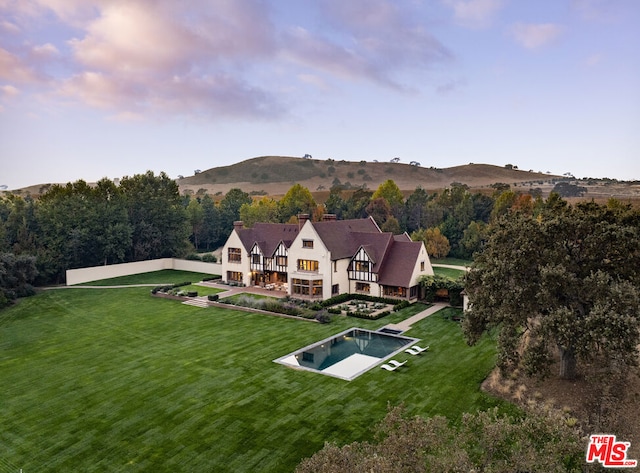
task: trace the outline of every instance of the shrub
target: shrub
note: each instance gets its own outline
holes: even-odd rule
[[[196,297],[198,296],[198,292],[196,291],[187,291],[186,294],[189,297]]]
[[[343,311],[339,308],[328,308],[327,311],[328,313],[333,314],[340,315],[342,312]]]
[[[394,305],[393,310],[395,312],[410,306],[412,304],[408,301],[404,300]]]
[[[217,294],[209,294],[207,297],[209,301],[218,301],[219,297],[219,295]]]
[[[321,310],[317,312],[316,311],[315,318],[318,322],[323,324],[330,323],[331,319],[331,318],[327,310]]]
[[[202,261],[201,257],[197,254],[193,253],[189,254],[185,257],[186,260],[201,261]]]
[[[220,280],[221,278],[221,276],[219,275],[214,275],[210,277],[203,278],[202,281],[207,281]]]
[[[203,262],[214,263],[218,262],[217,261],[217,257],[213,254],[208,253],[201,256],[203,257],[201,258]]]

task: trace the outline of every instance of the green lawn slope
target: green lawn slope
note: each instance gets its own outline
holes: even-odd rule
[[[415,325],[408,335],[422,339],[432,350],[415,358],[407,354],[408,364],[394,373],[375,368],[350,382],[276,365],[272,360],[352,326],[374,329],[389,323],[384,319],[373,321],[339,318],[327,325],[219,308],[203,309],[149,296],[149,288],[101,289],[79,288],[47,291],[0,312],[0,420],[0,471],[49,472],[71,471],[96,472],[206,472],[291,472],[299,461],[322,447],[326,439],[341,444],[370,438],[372,427],[384,417],[388,405],[405,404],[411,414],[443,414],[455,421],[463,413],[501,404],[478,389],[495,362],[495,342],[487,338],[471,349],[464,343],[459,325],[436,314]],[[413,306],[404,314],[394,314],[395,321],[417,311]]]

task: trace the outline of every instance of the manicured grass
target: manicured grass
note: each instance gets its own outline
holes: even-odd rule
[[[455,280],[461,278],[466,272],[462,270],[458,270],[450,268],[434,267],[434,275],[447,277]]]
[[[198,296],[203,296],[213,294],[217,294],[226,291],[223,289],[215,288],[213,287],[201,286],[193,284],[192,285],[182,286],[177,289],[184,291],[196,291],[198,294]]]
[[[87,286],[131,285],[134,284],[177,284],[188,281],[193,282],[199,282],[205,278],[210,278],[214,275],[203,273],[198,273],[186,271],[168,270],[157,271],[113,278],[89,282],[81,284]]]
[[[237,293],[230,296],[222,298],[222,300],[231,304],[235,304],[241,298],[249,298],[257,300],[265,300],[269,299],[278,300],[278,297],[272,297],[260,294],[242,293]]]
[[[459,325],[436,314],[414,325],[408,335],[423,339],[421,345],[430,345],[430,352],[417,356],[406,355],[407,365],[392,373],[375,368],[350,382],[273,364],[272,360],[350,327],[376,329],[421,308],[416,305],[377,321],[338,317],[326,325],[215,307],[202,309],[150,296],[148,288],[72,289],[46,291],[0,313],[0,420],[0,470],[32,472],[82,471],[87,472],[180,472],[292,472],[298,462],[323,447],[325,439],[342,444],[371,438],[371,428],[384,417],[388,405],[405,404],[410,414],[443,414],[455,421],[462,413],[504,404],[478,390],[481,382],[495,364],[495,342],[488,337],[472,348],[465,345]],[[180,275],[161,282],[180,282]]]
[[[440,259],[431,258],[430,261],[433,264],[444,264],[460,266],[469,266],[472,264],[472,260],[467,260],[455,258],[438,258]]]

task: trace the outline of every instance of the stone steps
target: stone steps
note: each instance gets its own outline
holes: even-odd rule
[[[184,304],[202,308],[206,308],[209,307],[208,301],[204,299],[196,298],[191,298],[187,300],[182,303]]]

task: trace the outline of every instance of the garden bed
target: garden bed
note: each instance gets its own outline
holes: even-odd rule
[[[375,320],[390,314],[395,305],[381,302],[373,302],[353,299],[345,303],[332,305],[327,308],[327,311],[332,314],[339,315],[349,316],[368,319]]]

